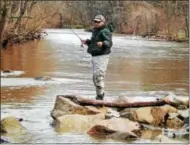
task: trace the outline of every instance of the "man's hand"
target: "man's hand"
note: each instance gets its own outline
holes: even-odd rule
[[[97,41],[97,45],[100,49],[102,47],[103,43],[104,42],[99,41],[98,43]]]
[[[85,44],[86,46],[86,40],[81,40],[82,44]]]

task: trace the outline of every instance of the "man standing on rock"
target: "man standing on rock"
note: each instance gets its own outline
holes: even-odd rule
[[[106,23],[104,16],[100,15],[97,15],[94,19],[93,24],[94,22],[94,28],[93,30],[91,39],[83,40],[82,43],[87,45],[88,47],[87,52],[91,54],[92,58],[93,79],[94,84],[96,88],[96,99],[100,100],[104,100],[103,99],[105,95],[104,88],[104,82],[105,74],[106,72],[109,59],[109,54],[111,53],[112,41],[112,36],[111,32],[113,32],[113,28],[111,25],[107,25],[106,27],[105,21]]]

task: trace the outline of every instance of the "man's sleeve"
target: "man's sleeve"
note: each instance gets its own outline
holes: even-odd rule
[[[111,32],[107,31],[103,31],[105,32],[102,32],[103,39],[104,39],[103,43],[103,47],[106,48],[108,48],[112,46],[112,36]]]

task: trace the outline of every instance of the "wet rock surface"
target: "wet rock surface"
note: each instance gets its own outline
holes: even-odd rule
[[[94,136],[105,136],[106,138],[119,139],[121,140],[129,138],[138,138],[139,135],[140,137],[140,124],[136,122],[130,121],[129,119],[119,118],[110,118],[112,119],[104,120],[102,121],[93,126],[88,132],[89,135]]]
[[[184,124],[182,120],[179,117],[178,119],[179,114],[177,109],[169,105],[163,105],[165,106],[155,107],[143,107],[135,109],[125,109],[120,112],[121,117],[129,118],[130,120],[137,121],[137,122],[150,124],[154,126],[159,126],[171,128],[182,128]]]
[[[56,131],[64,133],[62,132],[77,132],[81,133],[82,132],[86,132],[95,124],[105,119],[105,115],[100,113],[99,114],[93,115],[87,115],[71,114],[65,115],[58,117],[54,122],[54,126],[55,124]]]
[[[8,116],[10,117],[6,117],[1,120],[1,143],[22,143],[31,138],[31,134],[28,131],[21,123],[22,119],[17,119],[17,118],[13,116]]]
[[[54,119],[54,124],[57,131],[62,132],[86,132],[92,137],[117,140],[127,140],[132,138],[135,139],[141,138],[142,139],[149,139],[153,140],[157,142],[163,142],[167,143],[171,140],[175,138],[187,138],[188,130],[188,120],[189,118],[188,109],[184,110],[184,108],[179,111],[178,106],[182,104],[181,101],[176,107],[176,102],[174,106],[167,104],[168,105],[156,106],[142,107],[117,109],[117,108],[108,107],[104,107],[90,106],[81,105],[74,99],[65,98],[61,96],[57,96],[54,108],[51,113],[51,114]],[[171,133],[173,134],[167,135],[163,134],[162,128],[166,129],[183,130],[183,134],[179,134],[176,132]],[[142,123],[150,125],[148,128],[144,127]],[[155,127],[159,127],[156,131]],[[121,101],[121,97],[119,100]],[[153,127],[151,130],[151,126]]]
[[[1,133],[11,134],[18,133],[25,133],[26,131],[25,127],[22,125],[18,119],[12,116],[8,117],[7,117],[1,120]]]
[[[99,111],[98,111],[93,108],[93,109],[89,107],[85,107],[75,103],[75,102],[70,100],[67,98],[65,98],[57,96],[55,104],[53,110],[51,112],[51,116],[55,119],[61,116],[69,114],[73,114],[90,115],[99,113]]]

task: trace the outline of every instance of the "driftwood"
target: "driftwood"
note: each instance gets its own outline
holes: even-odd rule
[[[78,104],[85,106],[85,105],[100,106],[112,107],[121,108],[127,108],[138,107],[155,106],[162,106],[166,104],[170,104],[170,103],[164,100],[160,100],[145,102],[111,102],[100,100],[91,99],[78,97],[70,95],[60,95],[56,97],[64,97],[69,99]]]

